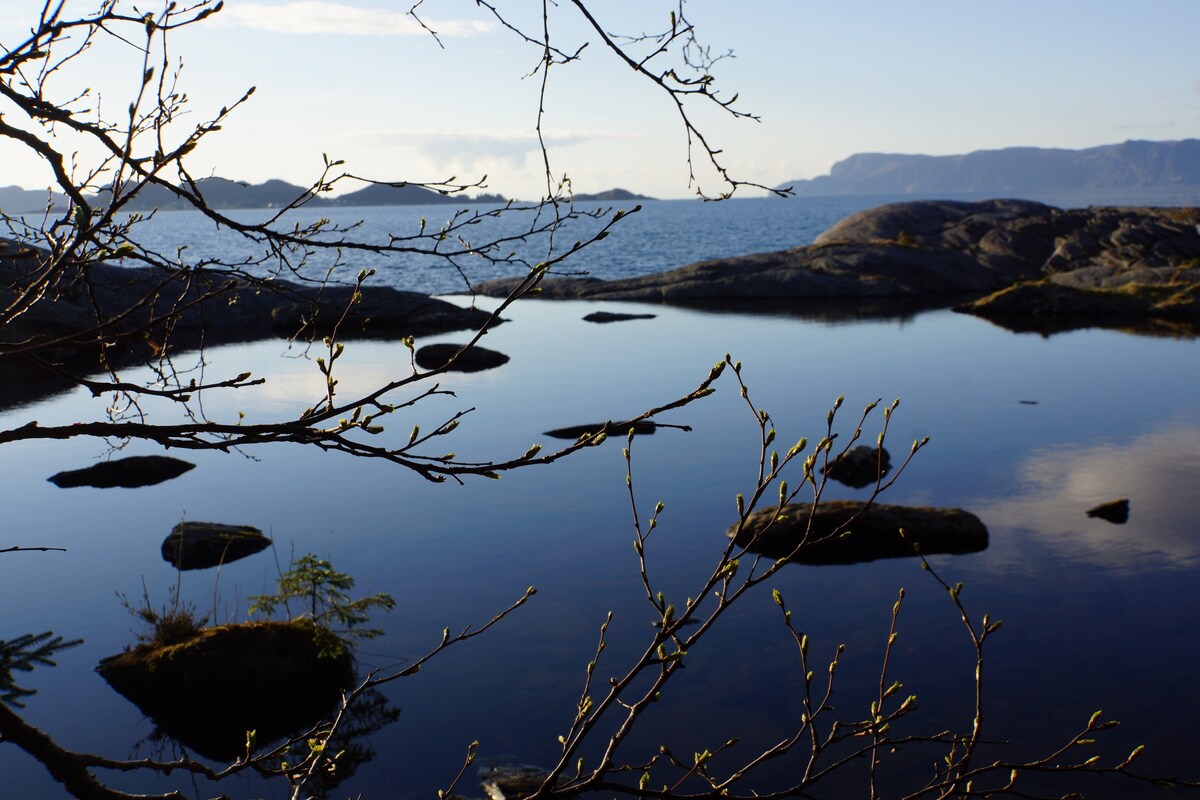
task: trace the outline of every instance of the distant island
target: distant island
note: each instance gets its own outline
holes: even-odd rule
[[[593,193],[573,194],[574,201],[595,202],[613,202],[653,200],[653,198],[643,195],[634,193],[624,189],[618,188],[614,188],[609,190],[597,193]]]
[[[1020,147],[977,151],[961,155],[938,156],[872,153],[859,153],[834,164],[829,175],[787,183],[799,196],[862,195],[964,195],[984,197],[1033,197],[1072,193],[1103,193],[1118,198],[1123,194],[1160,193],[1184,202],[1200,201],[1200,139],[1173,141],[1133,141],[1079,150]]]
[[[415,185],[399,185],[375,184],[337,197],[315,196],[307,200],[306,208],[418,205],[504,204],[508,200],[501,195],[484,193],[473,195],[459,193],[445,194]],[[269,180],[258,185],[217,177],[198,179],[197,186],[212,208],[226,209],[281,208],[305,194],[306,188],[279,180]],[[0,213],[22,213],[43,211],[51,200],[56,208],[65,206],[65,197],[60,194],[9,186],[0,188]],[[123,207],[128,211],[178,210],[191,207],[162,186],[148,185]],[[576,194],[573,199],[577,202],[607,202],[652,199],[618,188],[592,194]],[[93,197],[98,206],[107,205],[103,192]]]

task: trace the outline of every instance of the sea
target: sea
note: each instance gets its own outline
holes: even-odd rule
[[[681,669],[621,742],[617,763],[640,766],[667,750],[686,767],[655,766],[655,786],[684,779],[696,753],[715,752],[712,773],[729,773],[802,728],[802,717],[832,682],[828,720],[866,721],[885,681],[903,684],[889,704],[915,694],[914,711],[894,725],[912,741],[880,755],[888,796],[919,791],[949,749],[922,738],[969,733],[978,712],[986,725],[978,762],[1036,759],[1065,747],[1070,759],[1116,763],[1142,744],[1141,772],[1199,777],[1200,695],[1192,686],[1200,652],[1200,533],[1195,503],[1200,481],[1200,346],[1191,335],[1095,328],[1050,334],[1016,333],[950,309],[862,319],[824,314],[819,300],[759,314],[607,302],[527,300],[513,305],[482,343],[511,357],[500,369],[439,377],[435,394],[398,390],[387,399],[399,408],[375,442],[404,445],[414,427],[430,433],[461,413],[456,430],[431,439],[423,452],[471,461],[501,460],[562,445],[548,430],[634,416],[691,393],[727,354],[742,369],[725,371],[711,395],[655,416],[665,426],[627,442],[621,436],[561,460],[487,477],[433,484],[401,465],[287,444],[218,451],[168,451],[197,467],[166,483],[135,489],[56,488],[46,477],[113,457],[165,453],[150,442],[84,440],[6,443],[0,497],[6,516],[1,544],[64,549],[0,554],[0,641],[46,631],[83,642],[12,680],[33,691],[15,711],[66,749],[113,759],[174,758],[191,752],[103,682],[95,665],[134,643],[140,626],[121,598],[161,607],[177,596],[217,622],[246,620],[251,596],[269,593],[290,560],[311,552],[355,579],[352,595],[389,593],[397,607],[370,620],[384,634],[359,645],[359,671],[403,672],[450,634],[478,630],[534,587],[530,601],[480,635],[449,647],[412,675],[381,686],[382,703],[400,713],[363,723],[344,771],[319,796],[333,798],[481,797],[480,767],[555,764],[585,694],[598,701],[649,645],[659,616],[647,598],[660,591],[679,609],[701,589],[723,549],[741,497],[753,498],[762,452],[761,412],[769,413],[781,454],[801,438],[879,439],[899,466],[917,441],[929,438],[878,501],[965,509],[987,525],[988,547],[966,555],[928,555],[935,576],[912,557],[836,565],[791,564],[737,601],[687,654]],[[802,246],[841,217],[894,198],[837,198],[649,201],[553,271],[604,278],[648,273],[704,259]],[[205,392],[189,413],[248,423],[292,419],[324,394],[316,350],[281,340],[222,346],[178,358],[178,369],[215,381],[250,370],[266,384],[246,390]],[[497,254],[502,264],[468,255],[447,263],[351,250],[309,260],[304,269],[339,279],[375,268],[374,281],[487,308],[498,301],[470,295],[469,286],[560,255],[611,218],[583,215],[574,226]],[[495,219],[472,206],[455,222],[442,206],[322,210],[368,242],[449,223],[446,247],[537,226],[531,212]],[[251,525],[271,536],[274,548],[218,569],[178,572],[160,556],[161,540],[182,519]],[[196,212],[162,212],[139,226],[146,247],[187,259],[254,259],[251,247]],[[218,783],[181,775],[95,768],[96,777],[120,791],[239,798],[290,798],[288,782],[245,772]],[[343,397],[412,374],[409,350],[399,341],[350,341],[336,366]],[[102,419],[115,398],[77,390],[0,411],[0,429]],[[44,766],[13,743],[0,741],[0,798],[68,798]],[[1156,786],[1125,777],[1029,776],[1030,790],[1119,798],[1161,796]],[[767,792],[792,782],[813,751],[809,742],[771,760],[736,785],[739,792]],[[811,796],[869,796],[870,758],[849,760]],[[593,765],[625,715],[619,706],[596,725],[581,755]],[[976,635],[985,617],[1004,623],[984,644],[980,707],[976,701]],[[1087,516],[1090,507],[1128,498],[1124,524]],[[654,316],[601,326],[582,319],[597,309]],[[136,411],[163,423],[180,421],[181,409],[148,402]],[[771,591],[777,589],[808,649],[805,663]],[[871,494],[830,481],[821,498],[863,500]],[[1096,711],[1123,724],[1093,736],[1080,733]],[[662,502],[641,563],[633,541]],[[461,332],[427,337],[416,344],[466,341]],[[244,211],[239,218],[261,222],[271,211]],[[798,463],[786,475],[793,487],[803,483]],[[962,586],[955,603],[940,580]],[[616,777],[637,784],[640,768]]]

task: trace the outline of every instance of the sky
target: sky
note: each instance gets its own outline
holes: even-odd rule
[[[761,120],[734,119],[707,104],[691,104],[693,117],[734,177],[770,186],[827,173],[835,162],[858,152],[952,154],[1013,146],[1085,148],[1135,139],[1170,140],[1200,137],[1200,63],[1194,37],[1200,26],[1200,0],[1006,0],[988,3],[947,0],[692,0],[684,6],[700,40],[713,54],[733,52],[714,66],[715,90]],[[169,38],[171,58],[184,63],[178,82],[190,99],[184,124],[205,120],[255,86],[255,95],[191,153],[191,172],[253,182],[276,178],[307,185],[319,175],[325,153],[352,173],[388,181],[486,180],[487,191],[529,200],[546,192],[545,170],[536,136],[541,76],[528,77],[540,58],[540,46],[522,40],[471,0],[424,0],[416,11],[437,39],[405,13],[415,0],[226,0],[220,13]],[[672,98],[627,67],[589,30],[571,0],[558,0],[547,15],[553,44],[568,53],[587,43],[578,61],[551,69],[542,125],[554,179],[568,176],[576,193],[619,187],[661,198],[693,196],[686,137]],[[111,116],[120,116],[140,83],[141,56],[129,43],[101,35],[93,47],[57,74],[53,86],[61,98],[84,92]],[[604,29],[620,35],[664,31],[679,0],[591,0],[589,7]],[[47,186],[49,173],[39,157],[13,142],[0,142],[0,185]],[[42,7],[40,0],[5,0],[0,11],[0,44],[8,49],[24,39]],[[540,38],[543,5],[529,0],[491,0],[510,20]],[[697,161],[698,187],[713,194],[725,187]],[[93,11],[98,0],[67,0],[68,13]],[[21,116],[0,98],[4,120],[17,125]],[[158,9],[160,0],[137,0],[141,12]],[[83,169],[96,155],[85,148],[77,162]]]

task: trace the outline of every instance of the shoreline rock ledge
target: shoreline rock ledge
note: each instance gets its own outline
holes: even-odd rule
[[[818,237],[813,244],[782,251],[703,261],[656,274],[614,280],[553,278],[543,280],[541,297],[665,303],[732,303],[736,301],[811,298],[868,300],[885,299],[930,307],[958,305],[960,310],[985,315],[1115,312],[1124,315],[1200,316],[1200,210],[1189,208],[1095,208],[1064,210],[1031,201],[998,199],[979,202],[913,201],[880,206],[846,217]],[[980,300],[1017,286],[1030,287],[1017,303],[989,304]],[[485,281],[478,291],[495,297],[513,290],[518,278]],[[1091,302],[1035,301],[1027,294],[1056,297],[1064,292],[1088,297]]]

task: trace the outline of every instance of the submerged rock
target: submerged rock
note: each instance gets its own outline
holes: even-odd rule
[[[602,423],[597,423],[564,427],[544,432],[544,435],[554,438],[561,439],[576,440],[586,435],[590,435],[604,430],[610,435],[626,435],[631,427],[637,435],[651,435],[657,430],[658,425],[652,421],[628,422],[616,423],[609,421]]]
[[[181,570],[203,569],[239,560],[259,552],[270,546],[272,542],[259,529],[244,525],[233,525],[196,521],[185,521],[175,525],[160,547],[163,559]]]
[[[501,366],[510,360],[508,356],[502,353],[484,348],[477,345],[464,352],[459,353],[465,345],[449,343],[437,343],[423,346],[416,351],[415,358],[417,365],[426,370],[441,369],[453,358],[455,362],[446,368],[450,371],[471,372],[481,371]]]
[[[987,549],[988,531],[977,517],[963,510],[892,505],[872,505],[860,513],[863,503],[855,501],[828,501],[819,504],[814,511],[809,504],[785,505],[782,519],[775,519],[779,512],[773,507],[753,513],[739,532],[736,524],[726,533],[739,545],[772,558],[790,557],[795,562],[808,564],[848,564],[915,555],[914,544],[926,555],[974,553]]]
[[[355,679],[354,660],[350,650],[326,630],[304,619],[290,622],[259,622],[212,627],[187,642],[161,647],[145,644],[101,661],[96,670],[115,689],[178,741],[200,754],[216,760],[229,760],[245,753],[247,731],[255,731],[260,745],[302,730],[332,711]]]
[[[645,313],[629,313],[602,311],[590,313],[582,318],[585,321],[602,324],[623,321],[657,318],[657,314]]]
[[[852,488],[862,488],[874,484],[887,475],[891,467],[890,455],[885,448],[878,448],[861,445],[851,449],[839,457],[824,470],[825,475]]]
[[[1129,517],[1130,508],[1129,499],[1118,499],[1099,504],[1086,512],[1088,517],[1101,519],[1114,524],[1123,524],[1127,522]]]
[[[192,463],[165,456],[134,456],[100,463],[87,468],[60,472],[47,479],[61,488],[89,487],[104,488],[133,488],[157,484],[177,477],[196,467]]]

